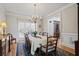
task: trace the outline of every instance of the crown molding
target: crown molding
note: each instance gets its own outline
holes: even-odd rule
[[[43,18],[51,18],[49,17],[57,13],[61,13],[62,11],[63,10],[71,6],[76,5],[78,4],[75,3],[71,3],[63,7],[58,9],[58,10],[55,11],[50,13],[46,16]]]

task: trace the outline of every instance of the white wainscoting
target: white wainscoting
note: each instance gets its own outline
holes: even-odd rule
[[[62,45],[64,45],[71,48],[75,48],[75,46],[74,41],[78,40],[78,34],[68,33],[62,33],[61,36]]]

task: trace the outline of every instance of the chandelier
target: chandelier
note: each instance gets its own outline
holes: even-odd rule
[[[32,17],[33,22],[36,23],[37,20],[42,18],[38,16],[37,13],[37,4],[35,4],[33,5],[34,9],[34,15]]]

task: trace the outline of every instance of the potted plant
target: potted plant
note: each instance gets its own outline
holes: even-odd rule
[[[34,31],[33,34],[36,38],[37,31]]]

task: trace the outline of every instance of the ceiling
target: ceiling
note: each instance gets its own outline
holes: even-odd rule
[[[24,15],[29,16],[35,15],[34,14],[33,10],[34,11],[33,7],[33,3],[3,3],[5,4],[1,4],[6,8],[7,11],[15,13]],[[38,9],[37,10],[38,12],[36,13],[40,16],[45,16],[52,12],[56,11],[56,10],[65,6],[69,4],[67,3],[38,3],[37,6]]]

